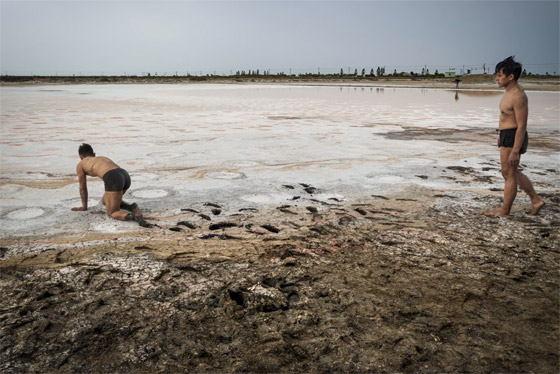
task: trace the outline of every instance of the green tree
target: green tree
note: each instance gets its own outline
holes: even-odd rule
[[[363,78],[365,75],[365,68],[363,68],[361,74]]]
[[[373,78],[374,74],[374,69],[372,68],[370,72],[370,76],[372,76]]]
[[[342,77],[344,75],[343,68],[341,68],[340,71],[340,76]]]

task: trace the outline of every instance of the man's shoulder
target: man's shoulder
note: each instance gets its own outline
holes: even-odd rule
[[[514,92],[512,93],[512,97],[514,101],[521,104],[526,103],[527,103],[528,99],[526,94],[523,88],[522,87],[518,87],[518,89]]]
[[[81,160],[76,166],[76,171],[78,175],[83,174],[85,174],[85,172],[83,160]]]

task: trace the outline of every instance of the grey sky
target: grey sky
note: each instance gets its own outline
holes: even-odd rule
[[[500,60],[514,53],[528,70],[539,73],[559,71],[560,10],[558,1],[502,1],[498,2],[452,1],[397,1],[389,2],[313,1],[305,2],[245,1],[214,2],[180,1],[169,2],[157,1],[1,1],[0,67],[2,74],[140,74],[147,72],[162,74],[211,73],[228,74],[232,71],[255,69],[298,73],[307,71],[336,72],[355,68],[368,70],[385,65],[388,71],[419,71],[425,64],[432,71],[452,67],[481,68],[484,62],[490,70]]]

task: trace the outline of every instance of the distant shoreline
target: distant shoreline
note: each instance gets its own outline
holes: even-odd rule
[[[339,86],[358,87],[399,87],[449,89],[456,89],[455,78],[429,77],[347,77],[325,76],[318,77],[270,76],[239,77],[235,76],[228,77],[206,76],[105,76],[12,76],[6,75],[0,77],[0,87],[8,87],[46,85],[106,84],[198,84],[202,83],[211,84],[270,84],[293,85]],[[520,78],[519,82],[526,90],[535,91],[560,91],[560,76],[531,76]],[[493,75],[470,75],[460,77],[459,89],[494,90],[499,89],[495,83]]]

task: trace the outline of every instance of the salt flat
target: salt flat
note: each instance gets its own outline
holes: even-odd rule
[[[138,231],[142,229],[129,222],[116,222],[103,215],[69,211],[80,203],[75,167],[78,162],[77,148],[82,141],[91,144],[97,154],[109,157],[131,173],[132,185],[124,199],[135,201],[151,216],[162,220],[175,215],[183,208],[215,201],[231,212],[244,208],[264,208],[293,202],[294,192],[283,186],[304,183],[319,189],[312,196],[318,200],[354,201],[364,195],[393,193],[414,186],[443,191],[475,191],[489,193],[489,189],[503,187],[499,174],[499,153],[495,145],[500,91],[453,90],[359,87],[188,84],[184,85],[64,85],[21,87],[1,87],[0,194],[0,222],[3,238],[61,233]],[[558,92],[528,92],[530,145],[528,153],[522,157],[522,164],[539,191],[557,191],[560,184],[558,144],[560,109]],[[102,213],[103,182],[91,178],[88,182],[91,212]]]

